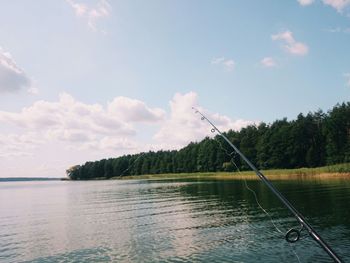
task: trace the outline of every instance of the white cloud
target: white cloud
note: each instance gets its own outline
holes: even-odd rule
[[[350,73],[345,73],[344,76],[346,79],[346,86],[350,87]]]
[[[17,113],[0,111],[0,121],[4,123],[36,133],[39,137],[43,137],[48,140],[58,140],[74,142],[87,142],[100,139],[106,136],[133,136],[135,132],[134,128],[127,122],[120,120],[101,105],[97,104],[86,104],[77,101],[70,95],[63,92],[57,102],[37,101],[31,106],[23,109]]]
[[[226,116],[211,113],[197,106],[198,95],[192,91],[185,94],[176,93],[170,103],[170,115],[167,120],[163,123],[161,129],[153,136],[157,143],[163,147],[176,149],[184,146],[193,141],[198,141],[211,134],[210,132],[211,128],[208,123],[202,121],[199,115],[195,113],[192,107],[195,107],[204,112],[222,131],[226,131],[230,129],[238,130],[255,122],[242,120],[233,120]]]
[[[222,65],[226,71],[233,71],[236,64],[233,59],[227,59],[224,57],[219,57],[217,58],[213,58],[211,62],[211,64],[216,65]]]
[[[65,168],[77,163],[82,163],[86,161],[119,156],[125,154],[144,152],[151,150],[170,149],[178,149],[185,146],[192,141],[198,141],[207,136],[212,136],[210,125],[202,120],[199,115],[195,113],[192,107],[196,106],[204,113],[223,131],[231,129],[237,130],[254,122],[242,120],[233,120],[229,117],[210,112],[197,106],[198,95],[193,92],[184,94],[176,93],[170,102],[170,109],[169,113],[159,108],[151,107],[141,101],[125,97],[117,97],[107,104],[89,104],[81,102],[66,93],[61,93],[57,101],[49,101],[39,100],[17,112],[0,111],[0,164],[6,165],[1,168],[10,176],[64,176]],[[18,162],[27,169],[11,168],[10,163],[14,168]],[[36,168],[43,163],[49,164],[41,171]],[[59,166],[54,162],[59,161]]]
[[[96,30],[96,26],[97,20],[101,18],[108,17],[110,13],[110,6],[106,0],[101,0],[98,4],[97,8],[95,8],[90,10],[88,16],[88,25],[92,30]]]
[[[225,58],[223,57],[219,57],[217,58],[213,58],[211,62],[211,64],[220,64],[224,62],[225,60]]]
[[[138,147],[141,147],[136,142],[127,138],[117,138],[109,137],[105,137],[101,139],[97,145],[94,145],[99,149],[108,149],[112,151],[116,149],[120,150],[118,151],[126,152],[138,150]]]
[[[311,5],[314,1],[315,0],[298,0],[299,4],[303,6]]]
[[[260,62],[263,67],[273,67],[277,66],[277,64],[275,60],[271,57],[266,57],[264,58],[260,61]]]
[[[32,150],[42,143],[42,139],[41,141],[35,134],[31,133],[25,133],[20,135],[16,134],[0,134],[0,158],[4,158],[24,156],[31,156],[32,154]]]
[[[138,100],[132,99],[125,97],[116,97],[112,102],[108,104],[108,111],[111,113],[116,115],[120,119],[131,122],[151,122],[158,121],[162,120],[165,116],[165,111],[159,108],[155,108],[151,109],[143,102]]]
[[[159,108],[151,108],[141,101],[124,97],[117,97],[105,106],[98,104],[87,104],[77,101],[70,95],[66,93],[61,93],[58,101],[51,102],[42,100],[34,102],[31,106],[24,108],[19,112],[12,112],[0,111],[0,122],[9,128],[29,132],[34,136],[47,142],[52,141],[58,141],[64,143],[69,147],[74,147],[78,149],[92,149],[109,150],[113,149],[119,151],[136,149],[137,144],[134,140],[137,131],[133,124],[152,123],[156,124],[163,121],[165,117],[165,111]]]
[[[110,14],[111,7],[107,0],[99,0],[95,7],[90,7],[86,4],[82,3],[77,3],[73,0],[66,0],[66,1],[73,9],[77,17],[85,18],[87,20],[87,24],[89,28],[93,31],[97,31],[97,21],[102,18],[108,17]]]
[[[235,63],[232,59],[228,59],[230,60],[225,60],[227,61],[223,62],[223,66],[224,65],[226,70],[231,71],[234,69]]]
[[[342,28],[338,27],[334,28],[330,28],[324,30],[327,32],[334,33],[339,33],[343,31]]]
[[[9,52],[5,52],[0,46],[0,93],[15,92],[20,90],[25,87],[30,87],[31,83],[30,79],[25,73],[16,63]]]
[[[333,33],[340,33],[349,34],[350,32],[350,27],[346,28],[347,27],[343,28],[345,27],[334,27],[336,28],[331,28],[325,29],[326,32]]]
[[[279,40],[285,42],[284,49],[288,52],[295,55],[299,55],[302,56],[307,54],[309,50],[308,46],[306,44],[299,42],[298,42],[294,39],[293,34],[291,31],[287,31],[274,35],[271,36],[272,40],[277,41],[275,40]]]
[[[39,94],[39,89],[35,87],[30,87],[27,91],[28,93],[32,95],[36,95]]]
[[[157,143],[164,144],[171,142],[175,142],[171,145],[183,146],[192,140],[199,140],[206,136],[209,126],[205,123],[201,122],[199,116],[193,113],[192,107],[197,105],[198,94],[191,92],[184,94],[176,93],[170,103],[170,114],[167,115],[165,111],[159,108],[151,108],[141,101],[125,97],[117,97],[110,103],[105,106],[98,104],[87,104],[77,101],[70,95],[66,93],[61,94],[58,101],[52,102],[40,100],[28,107],[24,108],[19,112],[12,112],[0,111],[0,122],[10,128],[22,130],[26,132],[30,132],[33,139],[36,135],[40,140],[56,140],[64,142],[79,143],[89,143],[92,145],[107,145],[109,141],[111,145],[123,145],[129,138],[134,138],[136,134],[141,133],[145,123],[152,123],[160,128],[155,135]],[[211,113],[203,110],[222,130],[234,129],[236,130],[254,122],[241,120],[231,120],[229,117]],[[137,130],[135,124],[141,125]]]
[[[341,13],[344,9],[350,6],[350,0],[323,0],[323,3],[332,7],[337,10],[337,11]]]
[[[342,13],[344,9],[350,6],[350,0],[322,0],[322,2],[326,5],[330,6],[335,9],[340,13]],[[313,4],[316,1],[312,0],[296,0],[298,1],[300,5],[305,6]]]
[[[66,0],[69,5],[70,3],[70,5],[74,10],[77,16],[82,16],[86,14],[88,10],[88,9],[87,5],[80,3],[76,3],[72,0]]]

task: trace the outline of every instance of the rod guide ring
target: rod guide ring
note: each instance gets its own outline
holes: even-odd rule
[[[289,230],[288,230],[285,236],[286,241],[290,243],[294,243],[298,241],[300,238],[300,230],[298,230],[293,228]]]

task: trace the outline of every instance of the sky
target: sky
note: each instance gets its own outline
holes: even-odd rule
[[[334,105],[350,100],[350,0],[239,0],[235,1],[185,0],[172,1],[168,0],[83,0],[31,1],[9,0],[0,2],[0,177],[63,177],[70,166],[96,160],[146,151],[178,149],[193,141],[199,141],[210,134],[210,128],[191,107],[199,108],[223,131],[230,129],[238,130],[250,124],[269,123],[285,117],[292,121],[300,113],[306,114],[320,109],[327,113]]]

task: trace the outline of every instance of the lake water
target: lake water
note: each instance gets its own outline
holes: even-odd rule
[[[244,180],[186,179],[172,180],[129,180],[72,182],[66,181],[22,182],[0,182],[0,262],[300,262],[332,262],[324,251],[304,232],[303,239],[294,244],[286,242],[283,234],[278,232],[267,215],[259,207],[253,195],[246,187]],[[309,179],[281,180],[274,180],[273,184],[282,192],[309,221],[322,237],[326,240],[345,262],[350,260],[350,180],[338,178],[330,180]],[[249,187],[255,191],[259,202],[269,213],[278,228],[286,232],[289,228],[297,226],[297,222],[259,180],[247,180]]]

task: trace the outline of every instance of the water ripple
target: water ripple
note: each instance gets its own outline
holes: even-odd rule
[[[330,262],[326,254],[307,236],[297,244],[291,245],[284,240],[284,236],[276,231],[269,216],[262,212],[251,193],[245,187],[242,181],[217,180],[195,181],[186,181],[115,181],[71,182],[67,183],[53,182],[43,184],[27,183],[13,184],[0,189],[0,262],[179,262],[277,262],[290,261],[298,262],[295,253],[305,262]],[[350,185],[348,181],[324,183],[298,181],[275,181],[277,187],[305,214],[313,225],[344,259],[350,260],[350,227],[348,206],[350,202]],[[284,231],[297,225],[295,218],[257,181],[250,181],[249,185],[256,193],[262,206],[267,210],[278,226]]]

